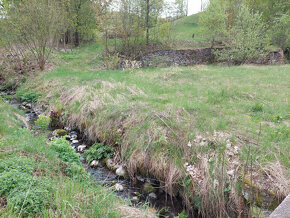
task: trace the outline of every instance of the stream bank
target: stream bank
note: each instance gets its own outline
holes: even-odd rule
[[[121,168],[126,169],[121,164],[114,163],[113,159],[109,159],[88,163],[83,156],[84,151],[92,145],[86,137],[77,129],[72,129],[65,127],[62,129],[50,128],[50,132],[47,136],[48,140],[52,141],[54,137],[58,137],[57,131],[60,130],[66,133],[65,135],[66,139],[70,142],[75,151],[80,154],[80,158],[86,171],[90,174],[95,182],[109,188],[114,190],[117,196],[130,201],[130,205],[136,207],[140,207],[143,205],[148,205],[158,211],[159,217],[175,217],[184,210],[181,199],[171,197],[160,187],[160,183],[158,181],[151,178],[146,178],[139,176],[136,177],[137,179],[133,181],[126,176],[122,175],[118,172]],[[41,110],[35,109],[33,103],[19,101],[15,96],[15,91],[6,91],[1,93],[6,104],[9,104],[13,107],[21,110],[25,112],[25,120],[22,120],[23,123],[22,128],[30,128],[36,136],[40,133],[35,126],[35,122],[41,113]]]

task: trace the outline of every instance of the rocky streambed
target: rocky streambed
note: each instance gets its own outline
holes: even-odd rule
[[[76,129],[72,129],[65,127],[62,129],[57,129],[51,128],[48,136],[48,140],[51,140],[55,137],[60,137],[65,136],[77,153],[80,153],[80,158],[86,171],[91,175],[93,180],[98,184],[105,186],[115,191],[116,195],[124,199],[129,200],[131,206],[139,207],[146,204],[155,209],[159,217],[175,217],[184,210],[181,199],[171,197],[163,190],[158,181],[151,178],[145,178],[141,176],[137,176],[133,182],[127,175],[126,167],[120,163],[116,163],[113,159],[109,158],[101,160],[94,160],[89,163],[86,161],[83,154],[86,149],[89,149],[92,144],[88,143],[88,139],[79,131]],[[5,102],[15,108],[23,110],[25,114],[22,127],[32,129],[36,135],[40,133],[35,126],[35,122],[41,113],[40,109],[35,109],[32,103],[19,101],[15,96],[13,91],[0,92],[3,97]]]

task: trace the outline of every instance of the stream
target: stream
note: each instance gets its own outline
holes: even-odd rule
[[[161,188],[159,182],[151,178],[145,178],[137,175],[137,179],[134,182],[129,179],[117,175],[115,171],[109,169],[103,161],[98,161],[97,166],[91,167],[89,163],[87,163],[83,157],[83,151],[91,146],[91,144],[86,144],[86,147],[80,147],[88,141],[81,132],[76,129],[64,128],[67,132],[66,140],[70,141],[71,145],[80,156],[83,166],[92,177],[96,183],[115,190],[116,195],[126,200],[129,200],[131,206],[140,207],[146,204],[154,208],[158,211],[159,217],[175,217],[183,211],[182,199],[172,198]],[[25,118],[28,124],[37,136],[38,132],[34,124],[41,112],[41,111],[34,109],[33,104],[19,101],[15,96],[15,92],[8,90],[0,92],[0,94],[6,104],[10,104],[12,107],[17,108],[25,112]],[[154,188],[154,191],[145,194],[143,191],[146,184]],[[53,137],[54,129],[50,129],[50,133],[48,134],[48,138],[50,141]],[[23,124],[21,128],[26,128],[27,124]]]

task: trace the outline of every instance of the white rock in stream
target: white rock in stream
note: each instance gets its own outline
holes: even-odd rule
[[[77,151],[82,152],[83,152],[86,147],[86,145],[81,145],[77,147]]]
[[[148,195],[149,197],[150,198],[153,200],[157,199],[157,195],[155,193],[151,193]]]
[[[125,177],[126,173],[126,172],[123,166],[119,166],[116,170],[116,174],[119,176]]]
[[[72,143],[75,144],[79,143],[79,141],[77,140],[72,140]]]
[[[117,183],[115,185],[115,190],[119,192],[123,191],[124,189],[124,188],[121,184]]]
[[[77,135],[75,134],[71,134],[70,136],[71,140],[73,140],[77,139]]]
[[[99,165],[99,161],[95,160],[93,160],[90,164],[91,167],[97,167]]]
[[[135,196],[131,198],[131,202],[133,203],[137,203],[139,200],[138,196]]]

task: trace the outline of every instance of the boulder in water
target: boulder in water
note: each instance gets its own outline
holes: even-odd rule
[[[95,168],[99,165],[99,161],[95,160],[93,160],[90,164],[90,166]]]
[[[123,191],[124,189],[124,188],[121,184],[117,183],[115,185],[115,190],[119,192]]]
[[[126,177],[126,171],[123,166],[119,166],[116,170],[116,174],[119,176],[124,177]]]
[[[87,145],[80,145],[77,147],[77,151],[82,152],[85,150],[86,146]]]

